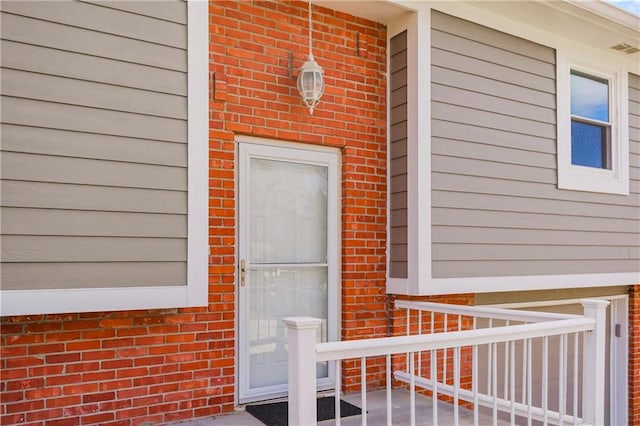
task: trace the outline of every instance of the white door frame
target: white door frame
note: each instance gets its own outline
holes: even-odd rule
[[[248,226],[249,221],[243,206],[248,205],[248,192],[241,188],[241,183],[248,182],[249,177],[248,170],[249,159],[254,157],[280,161],[289,161],[328,167],[327,226],[328,301],[327,336],[328,341],[339,341],[341,302],[340,292],[341,274],[341,168],[340,153],[338,149],[312,145],[291,143],[247,136],[237,136],[236,187],[237,213],[236,282],[237,295],[236,300],[236,392],[237,402],[241,404],[262,400],[287,396],[287,387],[277,386],[266,388],[259,392],[249,389],[249,361],[246,349],[246,330],[241,328],[247,323],[248,311],[245,307],[248,293],[240,284],[240,261],[247,258],[248,240],[247,233],[242,231]],[[318,379],[318,390],[327,390],[335,387],[335,367],[330,363],[328,379]]]
[[[610,425],[623,425],[628,424],[628,346],[629,342],[628,329],[628,306],[629,296],[624,296],[610,299],[611,327],[610,366]],[[619,330],[616,330],[616,324],[619,324]]]

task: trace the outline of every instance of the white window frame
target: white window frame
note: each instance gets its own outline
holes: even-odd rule
[[[628,128],[628,75],[625,70],[609,67],[601,62],[588,62],[568,56],[561,51],[557,50],[556,80],[557,88],[557,148],[558,188],[562,189],[624,195],[629,195],[629,151]],[[570,78],[571,71],[575,71],[607,81],[609,86],[610,141],[611,169],[602,169],[571,164],[571,135]]]
[[[191,0],[187,3],[188,17],[188,84],[188,188],[187,283],[177,283],[173,286],[62,289],[16,290],[0,291],[0,316],[35,314],[92,312],[99,311],[166,308],[175,307],[205,306],[208,302],[208,33],[208,6],[206,2]],[[87,275],[87,282],[92,278]]]

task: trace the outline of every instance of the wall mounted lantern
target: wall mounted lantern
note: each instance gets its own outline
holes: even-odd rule
[[[314,109],[317,105],[324,92],[325,87],[323,77],[323,70],[314,59],[312,52],[312,11],[311,0],[308,0],[309,43],[309,52],[308,59],[300,68],[297,80],[297,85],[300,95],[305,103],[309,108],[310,114],[313,114]]]

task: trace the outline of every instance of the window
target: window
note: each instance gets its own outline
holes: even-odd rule
[[[572,70],[570,77],[571,123],[571,164],[573,165],[606,169],[611,169],[611,126],[609,110],[609,81]]]
[[[627,75],[623,71],[585,64],[571,60],[558,53],[557,74],[558,178],[558,188],[584,191],[620,194],[628,194],[628,91]]]

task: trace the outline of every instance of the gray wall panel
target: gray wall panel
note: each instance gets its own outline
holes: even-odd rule
[[[1,183],[0,194],[2,206],[58,209],[73,210],[91,210],[187,214],[187,193],[183,191],[160,190],[65,184],[3,180]]]
[[[407,32],[405,31],[391,38],[390,45],[390,60],[391,78],[390,107],[389,158],[390,190],[389,211],[389,237],[390,243],[389,252],[389,278],[408,278],[407,261],[408,256],[407,199],[407,61]]]
[[[2,27],[2,38],[13,41],[65,50],[163,68],[186,72],[186,50],[109,34],[95,32],[80,27],[69,26],[35,19],[6,13],[2,13],[0,22]]]
[[[144,2],[32,2],[4,1],[0,18],[2,107],[0,180],[2,288],[11,290],[186,285],[187,231],[187,3],[182,1]]]
[[[26,288],[37,289],[61,289],[137,286],[165,286],[180,285],[184,280],[186,273],[186,266],[184,262],[119,262],[99,263],[86,262],[84,263],[4,263],[0,276],[3,290],[18,290]],[[90,281],[86,277],[91,277]]]
[[[129,38],[147,41],[154,43],[180,48],[186,45],[186,26],[184,25],[158,19],[152,19],[136,14],[86,3],[78,3],[67,1],[31,1],[27,2],[11,0],[2,3],[2,10],[9,13],[73,26],[77,26],[80,21],[84,28],[98,32],[117,35]]]
[[[0,81],[4,96],[9,96],[96,108],[150,115],[186,120],[187,116],[187,101],[186,97],[92,82],[9,69],[3,69]]]
[[[92,108],[3,96],[2,100],[2,110],[0,115],[2,122],[6,123],[86,132],[178,142],[187,142],[187,124],[185,120],[177,120],[132,113]]]
[[[555,83],[555,50],[434,11],[432,15],[432,204],[432,235],[433,275],[439,278],[492,276],[638,272],[640,253],[640,133],[634,130],[640,123],[637,110],[640,82],[638,76],[630,76],[630,196],[562,190],[557,189]]]
[[[0,253],[3,262],[14,263],[49,262],[131,262],[186,261],[186,240],[177,238],[173,239],[165,238],[92,237],[60,236],[26,236],[4,235]]]
[[[1,148],[5,151],[94,159],[118,161],[183,167],[187,167],[187,153],[183,143],[164,142],[155,140],[139,139],[97,134],[6,124],[0,124],[0,131],[3,136]]]
[[[135,88],[177,95],[186,96],[186,73],[127,62],[59,50],[50,48],[3,40],[0,46],[3,54],[2,63],[4,67],[45,74]]]

